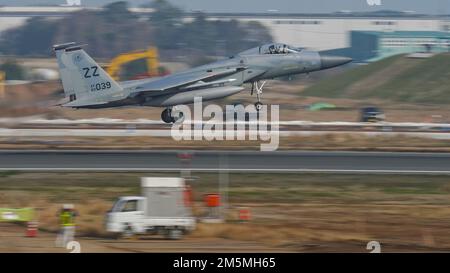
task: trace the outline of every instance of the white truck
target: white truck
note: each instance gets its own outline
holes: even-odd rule
[[[120,197],[114,204],[112,208],[108,213],[106,219],[106,231],[120,234],[127,237],[137,234],[163,234],[170,239],[180,239],[184,233],[194,230],[196,223],[195,219],[192,215],[192,209],[188,195],[186,191],[186,186],[183,178],[157,177],[146,177],[141,179],[141,196],[132,196]]]

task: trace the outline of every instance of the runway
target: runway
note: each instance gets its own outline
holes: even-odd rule
[[[37,150],[33,151],[10,151],[2,150],[0,154],[0,170],[47,171],[178,171],[184,169],[195,171],[215,172],[221,170],[226,170],[232,172],[313,172],[336,173],[384,173],[417,174],[450,174],[450,153],[410,153],[388,152],[343,152],[311,151],[286,151],[270,152],[248,151],[191,151],[187,157],[188,152],[168,151],[94,151],[90,150],[68,151]]]
[[[0,137],[167,137],[165,138],[172,137],[172,133],[170,129],[141,129],[137,130],[133,129],[10,129],[0,128]],[[379,136],[392,137],[398,136],[424,138],[427,139],[433,139],[450,140],[450,133],[446,132],[400,132],[362,131],[355,131],[311,130],[293,131],[282,129],[277,132],[280,137],[303,136],[345,135],[348,134],[370,137],[375,137]],[[258,131],[243,131],[233,131],[230,133],[236,132],[245,136],[251,133],[255,135],[261,134],[265,135],[266,134]],[[192,131],[191,136],[197,134],[201,135],[202,131]],[[230,131],[223,130],[220,135],[226,135]]]
[[[64,119],[45,119],[26,117],[24,118],[0,118],[0,137],[10,138],[15,137],[56,137],[60,138],[69,137],[159,137],[168,138],[173,136],[172,126],[158,120],[140,119],[130,120],[102,118],[70,120]],[[298,120],[294,121],[282,121],[276,122],[276,129],[279,137],[302,137],[336,135],[356,135],[364,137],[407,137],[427,139],[450,140],[450,124],[446,123],[389,122],[366,123],[362,122],[345,122],[341,121],[319,122]],[[253,135],[265,135],[267,125],[267,131],[273,133],[272,128],[275,122],[260,122],[260,130],[256,132],[254,127],[250,127],[251,122],[236,121],[236,124],[245,126],[239,131],[232,129],[231,130],[244,136]],[[201,134],[203,130],[198,130],[197,125],[203,127],[206,123],[198,121],[185,121],[185,125],[180,132],[186,133],[186,127],[191,129],[188,135]],[[221,135],[227,135],[231,132],[228,127],[231,123],[234,129],[234,120],[218,123],[224,127],[214,128]]]

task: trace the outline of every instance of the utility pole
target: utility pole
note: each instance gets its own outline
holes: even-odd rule
[[[229,183],[228,162],[228,156],[225,154],[221,154],[219,160],[219,164],[220,168],[219,173],[219,189],[221,201],[221,216],[222,216],[224,220],[226,216],[226,213],[229,207],[228,200]]]
[[[0,99],[4,99],[6,97],[5,92],[5,80],[6,78],[5,73],[4,71],[0,71]]]

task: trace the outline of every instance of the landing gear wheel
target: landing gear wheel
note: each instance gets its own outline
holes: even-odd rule
[[[166,108],[161,114],[161,119],[166,123],[174,123],[178,121],[184,122],[184,116],[183,112],[178,112],[178,116],[174,117],[172,114],[172,109],[170,108]]]
[[[172,110],[173,109],[168,108],[164,110],[161,114],[161,119],[166,123],[173,123],[174,121],[174,120],[171,114]]]
[[[254,105],[256,110],[259,112],[261,109],[262,111],[263,104],[260,102],[256,102]]]

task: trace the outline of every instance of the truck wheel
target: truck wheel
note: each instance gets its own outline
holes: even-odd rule
[[[128,224],[125,229],[122,233],[122,238],[125,239],[130,239],[134,237],[134,233],[132,227]]]
[[[178,229],[170,229],[167,234],[167,238],[171,240],[177,240],[181,239],[183,233],[182,230]]]

